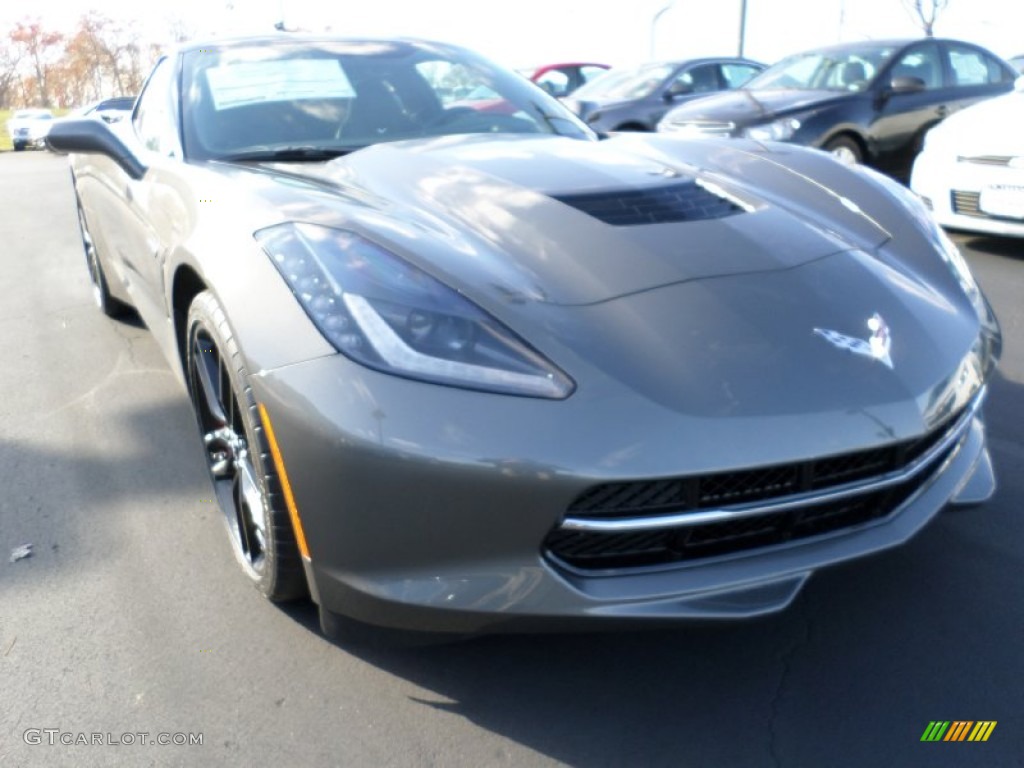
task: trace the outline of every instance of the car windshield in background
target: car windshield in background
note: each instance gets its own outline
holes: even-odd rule
[[[397,42],[321,43],[268,47],[232,47],[191,51],[185,55],[182,97],[186,155],[199,159],[271,159],[279,152],[282,159],[319,159],[383,142],[471,133],[550,133],[586,139],[595,138],[593,133],[559,103],[516,74],[502,70],[458,48]],[[492,105],[489,110],[477,109],[464,95],[485,92]],[[495,100],[502,104],[502,110],[493,110]]]
[[[747,83],[744,87],[751,90],[765,89],[863,91],[893,56],[896,48],[892,46],[879,46],[845,50],[831,50],[804,53],[786,58],[768,69]]]
[[[588,99],[609,100],[631,100],[645,98],[653,93],[674,71],[674,66],[667,64],[649,64],[634,69],[626,70],[615,70],[600,76],[584,85],[573,94],[574,98],[584,100]]]

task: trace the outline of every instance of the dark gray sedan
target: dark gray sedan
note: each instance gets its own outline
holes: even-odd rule
[[[111,316],[134,305],[191,395],[203,453],[236,559],[249,580],[272,601],[312,596],[330,636],[378,628],[467,633],[755,616],[785,609],[816,568],[899,545],[948,505],[977,504],[994,492],[981,406],[1001,347],[998,324],[960,254],[911,193],[869,170],[844,167],[820,152],[781,145],[626,134],[602,141],[542,89],[461,49],[427,42],[288,37],[190,45],[157,63],[128,122],[70,121],[55,124],[48,143],[71,158],[85,253],[97,304]],[[492,89],[510,109],[487,113],[454,103],[452,82]]]
[[[615,131],[653,131],[669,110],[692,99],[712,93],[739,87],[766,67],[751,60],[732,58],[704,58],[672,62],[652,62],[633,68],[614,69],[582,86],[565,103],[595,130],[604,132]]]

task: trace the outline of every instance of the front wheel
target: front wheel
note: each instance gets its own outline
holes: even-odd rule
[[[824,150],[830,153],[835,158],[842,163],[848,165],[855,165],[863,162],[863,153],[859,144],[854,140],[847,136],[838,136],[828,141],[824,146]]]
[[[217,503],[224,517],[233,551],[244,572],[262,594],[273,601],[285,601],[305,596],[307,590],[302,565],[295,538],[246,367],[223,310],[213,294],[206,290],[195,297],[189,310],[186,353],[188,384]]]

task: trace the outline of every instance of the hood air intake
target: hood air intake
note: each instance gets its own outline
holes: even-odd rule
[[[704,220],[721,218],[742,212],[742,208],[732,202],[709,191],[695,181],[687,181],[653,188],[605,191],[592,193],[551,195],[557,200],[613,226],[627,226]]]

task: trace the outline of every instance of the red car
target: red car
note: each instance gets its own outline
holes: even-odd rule
[[[559,98],[569,95],[574,90],[610,69],[610,65],[594,63],[562,63],[542,66],[535,69],[520,69],[519,72],[542,87],[552,95]]]

